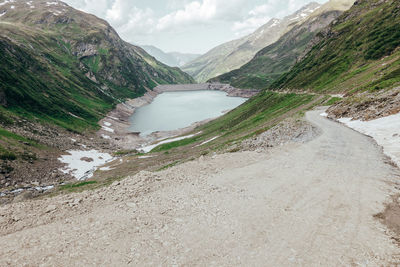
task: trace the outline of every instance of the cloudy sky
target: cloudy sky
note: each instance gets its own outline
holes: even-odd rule
[[[312,0],[63,0],[72,6],[86,12],[94,14],[108,21],[117,31],[123,39],[132,43],[142,45],[148,44],[157,46],[167,52],[175,51],[189,53],[204,53],[221,43],[235,39],[252,32],[272,18],[280,18],[294,12]],[[316,2],[323,3],[328,0],[313,0]]]

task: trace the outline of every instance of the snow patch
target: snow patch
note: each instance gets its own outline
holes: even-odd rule
[[[328,117],[328,115],[325,111],[324,113],[321,113],[320,116],[324,117]]]
[[[107,135],[102,134],[101,137],[104,139],[111,139],[111,137]]]
[[[208,140],[207,140],[196,146],[197,147],[198,147],[211,142],[220,137],[221,136],[216,136],[212,138]]]
[[[3,13],[0,13],[0,17],[1,17],[7,13],[5,10]]]
[[[114,129],[112,129],[106,126],[102,126],[102,128],[103,130],[108,132],[113,133],[115,132]]]
[[[48,186],[43,186],[42,187],[40,186],[34,188],[38,191],[45,191],[53,189],[55,187],[52,185]]]
[[[193,134],[185,136],[175,138],[171,139],[168,139],[152,145],[146,146],[143,147],[138,150],[144,153],[147,153],[154,149],[156,147],[160,145],[173,142],[178,141],[189,138],[196,136],[198,133],[194,134]]]
[[[119,121],[119,119],[115,117],[110,116],[106,116],[109,118],[114,120]]]
[[[102,167],[98,169],[101,171],[109,171],[115,169],[113,168],[112,168],[109,166],[105,167]]]
[[[15,9],[15,6],[13,5],[12,4],[11,9]]]
[[[138,159],[145,159],[155,157],[153,156],[139,156]]]
[[[56,5],[60,4],[57,2],[46,2],[46,6]]]
[[[87,179],[93,176],[93,172],[100,166],[112,160],[114,158],[110,154],[106,153],[102,153],[96,150],[84,151],[75,150],[66,151],[71,155],[65,155],[61,156],[58,160],[63,163],[67,164],[67,166],[60,170],[64,173],[68,174],[68,173],[75,177],[76,179],[81,180]],[[84,158],[92,159],[92,161],[90,162],[82,160]]]
[[[14,0],[5,0],[5,1],[0,3],[0,6],[2,6],[8,3],[13,3],[16,1]]]
[[[273,20],[273,24],[268,27],[270,28],[274,27],[278,25],[280,21],[278,19],[274,19],[276,20]]]
[[[344,98],[345,95],[343,94],[335,94],[331,95],[331,97]]]
[[[76,142],[77,140],[73,138],[71,138],[69,139],[73,142]]]
[[[378,119],[369,121],[353,120],[350,118],[342,118],[338,121],[357,131],[372,137],[379,145],[383,147],[384,153],[390,157],[399,167],[400,165],[400,113],[397,114]]]
[[[109,122],[104,122],[104,125],[109,127],[113,125]]]

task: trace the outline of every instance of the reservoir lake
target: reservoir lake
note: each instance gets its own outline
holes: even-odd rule
[[[203,91],[191,91],[165,92],[157,96],[150,104],[137,109],[130,119],[131,126],[129,130],[133,132],[139,132],[143,135],[148,135],[157,131],[171,131],[189,126],[193,123],[220,116],[226,111],[235,108],[243,103],[248,99],[239,97],[229,97],[226,92],[218,91],[205,90]]]

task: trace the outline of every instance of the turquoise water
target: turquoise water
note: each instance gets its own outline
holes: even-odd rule
[[[143,135],[147,135],[157,131],[169,131],[190,126],[192,123],[215,117],[221,116],[223,112],[234,108],[245,102],[246,98],[234,97],[228,97],[225,92],[217,91],[186,91],[182,92],[166,92],[157,96],[151,104],[138,108],[130,119],[131,125],[130,130],[133,132],[139,132]]]

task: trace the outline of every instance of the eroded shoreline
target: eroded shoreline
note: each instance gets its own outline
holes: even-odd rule
[[[115,109],[108,113],[106,117],[102,119],[99,123],[102,127],[97,133],[97,135],[107,140],[121,149],[126,150],[132,150],[140,148],[142,145],[151,143],[157,140],[179,135],[185,134],[193,130],[197,127],[208,122],[214,118],[194,123],[187,127],[171,131],[162,131],[153,133],[145,137],[139,135],[139,133],[133,133],[129,130],[130,124],[129,118],[133,115],[136,109],[151,103],[158,95],[165,92],[183,91],[217,90],[226,92],[231,97],[238,97],[249,98],[255,95],[260,91],[256,90],[242,90],[225,84],[207,83],[205,84],[193,84],[171,85],[158,85],[153,91],[149,90],[144,96],[129,100],[123,103],[117,105]]]

